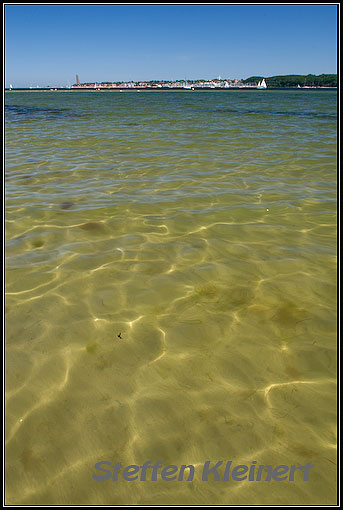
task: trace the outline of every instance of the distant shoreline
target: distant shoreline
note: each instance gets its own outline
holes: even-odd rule
[[[98,88],[90,87],[60,87],[20,88],[5,88],[5,92],[25,91],[34,92],[45,91],[84,92],[92,91],[97,92],[128,92],[147,91],[151,92],[170,91],[179,91],[181,92],[188,91],[192,92],[205,90],[206,91],[220,91],[241,90],[245,91],[250,90],[293,90],[305,91],[326,90],[337,90],[337,87],[269,87],[265,89],[262,89],[256,86],[257,87],[251,86],[247,87],[195,87],[191,88],[179,87],[126,87],[121,88],[113,87],[112,88],[106,87],[96,87]]]

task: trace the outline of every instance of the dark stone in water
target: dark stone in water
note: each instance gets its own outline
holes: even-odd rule
[[[307,311],[298,307],[297,305],[291,302],[284,302],[280,307],[276,309],[275,313],[270,320],[277,323],[283,327],[289,327],[287,328],[294,327],[298,323],[308,319],[309,317]]]
[[[75,204],[72,202],[66,202],[62,203],[60,207],[62,208],[60,209],[69,209]]]
[[[102,231],[104,228],[103,224],[100,222],[88,222],[78,226],[84,230],[93,232]]]
[[[41,248],[44,244],[44,242],[40,239],[35,239],[37,240],[32,241],[32,247],[36,249],[39,248]]]

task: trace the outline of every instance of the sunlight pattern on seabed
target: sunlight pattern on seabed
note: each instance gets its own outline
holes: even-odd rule
[[[206,504],[336,504],[336,93],[331,91],[240,91],[126,92],[6,92],[6,360],[6,503],[15,505]],[[280,482],[204,482],[197,475],[193,481],[94,481],[94,465],[101,460],[140,465],[147,461],[180,466],[232,460],[234,464],[297,465],[314,464],[308,481]]]

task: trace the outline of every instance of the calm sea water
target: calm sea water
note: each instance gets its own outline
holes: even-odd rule
[[[6,496],[8,504],[86,505],[153,504],[197,505],[336,504],[336,91],[240,91],[12,92],[6,93],[6,276]],[[102,461],[140,466],[146,461],[195,466],[194,481],[140,481],[94,481],[95,463]],[[200,479],[205,461],[220,462],[236,465],[313,465],[307,482],[299,469],[293,481],[217,481]]]

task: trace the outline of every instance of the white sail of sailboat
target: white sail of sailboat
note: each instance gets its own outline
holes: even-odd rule
[[[260,81],[259,82],[257,86],[257,88],[266,89],[267,87],[267,85],[265,80],[264,78]]]

